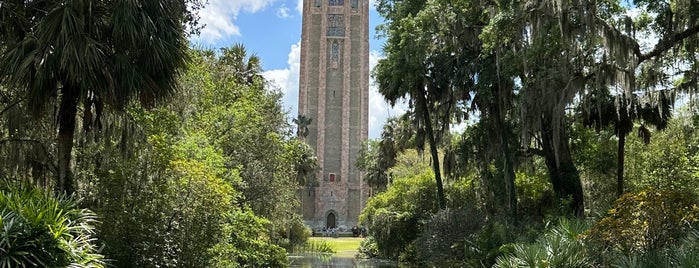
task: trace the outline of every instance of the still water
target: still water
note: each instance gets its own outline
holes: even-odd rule
[[[350,257],[342,257],[325,254],[307,254],[309,255],[289,256],[290,267],[299,268],[314,268],[318,267],[329,268],[350,268],[354,267],[363,268],[389,268],[398,267],[394,262],[385,260],[367,259],[357,259]]]

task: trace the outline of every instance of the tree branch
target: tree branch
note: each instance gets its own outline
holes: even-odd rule
[[[687,38],[699,33],[699,25],[696,25],[681,32],[672,34],[661,39],[651,51],[645,54],[641,54],[639,49],[635,51],[638,57],[638,62],[639,64],[644,61],[651,58],[658,56],[664,52],[672,48],[673,46]]]
[[[11,142],[22,142],[35,143],[42,144],[42,142],[38,140],[31,139],[13,138],[8,138],[10,139],[6,139],[0,140],[0,145]]]
[[[6,107],[1,110],[3,111],[0,111],[0,115],[3,114],[11,108],[18,104],[26,99],[26,97],[24,97],[11,103]]]
[[[520,156],[527,157],[531,157],[529,156],[535,155],[539,156],[544,157],[544,153],[543,149],[533,148],[525,148],[523,147],[518,150]]]

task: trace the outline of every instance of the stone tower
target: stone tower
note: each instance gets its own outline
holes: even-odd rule
[[[368,20],[369,0],[304,0],[300,65],[299,114],[312,119],[306,141],[316,152],[320,169],[317,174],[318,186],[302,189],[302,215],[307,224],[316,228],[329,227],[350,228],[357,224],[358,216],[365,204],[368,196],[368,189],[355,165],[357,155],[362,143],[368,137],[368,105],[369,63]]]

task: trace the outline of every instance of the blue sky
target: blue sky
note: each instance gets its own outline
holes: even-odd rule
[[[211,48],[227,47],[237,43],[242,43],[247,48],[248,52],[256,54],[262,61],[265,77],[269,80],[274,82],[284,94],[283,105],[292,118],[296,116],[298,103],[299,48],[301,33],[301,10],[302,0],[209,0],[209,4],[200,12],[201,18],[201,23],[206,24],[200,36],[193,38],[193,42],[198,45]],[[391,108],[378,93],[372,82],[370,86],[369,115],[369,138],[378,138],[383,124],[388,116],[395,116],[400,114],[404,111],[403,107]],[[381,23],[382,19],[374,9],[374,0],[370,0],[370,64],[372,68],[381,56],[382,40],[376,38],[375,26]]]

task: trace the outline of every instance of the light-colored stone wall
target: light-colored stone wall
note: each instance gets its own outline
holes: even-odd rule
[[[368,195],[368,187],[363,181],[360,173],[355,166],[356,157],[362,142],[368,137],[368,90],[369,66],[368,20],[369,0],[344,0],[344,6],[328,6],[328,0],[320,0],[320,7],[316,7],[316,0],[304,0],[301,51],[299,102],[299,113],[313,118],[306,141],[316,150],[320,170],[317,174],[319,186],[309,190],[304,190],[303,207],[303,216],[307,223],[316,227],[325,226],[328,213],[334,213],[337,220],[337,226],[351,227],[357,223],[359,213],[364,206]],[[330,30],[327,28],[339,22],[344,24]],[[328,181],[330,174],[335,174],[335,182]],[[338,45],[334,51],[335,41]]]

